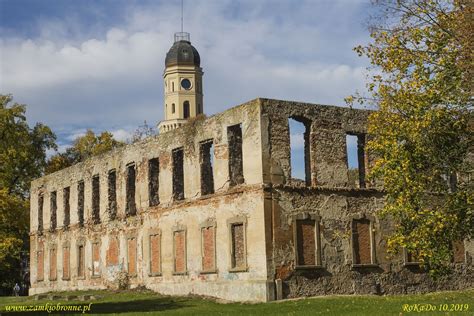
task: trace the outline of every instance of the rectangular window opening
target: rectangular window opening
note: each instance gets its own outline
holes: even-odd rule
[[[63,189],[63,204],[64,216],[63,225],[66,230],[69,227],[70,223],[70,187],[67,187]]]
[[[136,276],[137,274],[137,242],[136,238],[128,238],[127,243],[127,264],[128,274],[131,276]]]
[[[201,227],[201,243],[202,265],[202,273],[211,273],[216,271],[216,260],[215,237],[215,226]]]
[[[177,148],[172,151],[173,176],[172,181],[173,179],[173,196],[174,200],[184,200],[184,153],[183,148]]]
[[[50,231],[52,231],[56,230],[57,226],[57,195],[56,191],[52,191],[50,197]]]
[[[57,279],[57,256],[56,247],[55,249],[54,247],[50,249],[49,263],[50,265],[49,276],[49,280],[52,281],[56,281]]]
[[[135,188],[136,190],[136,175],[135,164],[131,164],[127,166],[126,189],[126,215],[128,216],[132,216],[136,215]]]
[[[109,171],[108,176],[108,212],[110,220],[114,220],[116,218],[117,212],[117,204],[116,183],[116,170],[114,169]]]
[[[242,127],[241,123],[236,125],[230,126],[227,128],[227,132],[229,157],[229,174],[230,186],[233,186],[244,183],[243,168],[243,161],[242,142],[243,144],[242,135]]]
[[[42,243],[38,243],[37,260],[37,281],[43,281],[44,279],[44,252],[43,245]]]
[[[303,267],[306,266],[317,266],[321,265],[320,251],[319,226],[318,228],[319,223],[315,220],[311,219],[306,219],[302,220],[296,220],[296,256],[297,266]]]
[[[95,224],[99,224],[100,222],[100,180],[99,175],[95,175],[92,179],[92,215],[93,223]]]
[[[84,226],[84,182],[82,181],[81,180],[78,184],[78,218],[79,226],[82,227]]]
[[[185,274],[187,269],[186,256],[186,233],[184,230],[182,230],[173,232],[174,252],[174,274]]]
[[[293,179],[305,181],[305,185],[310,186],[311,184],[311,163],[310,155],[311,151],[310,146],[310,135],[311,123],[308,119],[294,117],[290,117],[288,120],[290,140],[290,162],[291,178]]]
[[[150,275],[153,276],[160,275],[161,271],[161,238],[160,234],[154,234],[149,236],[150,240],[149,239],[150,251]]]
[[[371,228],[371,222],[367,219],[363,218],[361,219],[354,219],[352,223],[352,230],[353,252],[353,264],[360,265],[374,264],[373,252],[373,246]]]
[[[366,168],[365,141],[365,134],[360,134],[346,133],[346,151],[348,171],[348,181],[350,186],[360,188],[366,188]]]
[[[78,248],[78,259],[77,274],[78,278],[85,278],[85,249],[84,245],[79,245]]]
[[[245,231],[245,227],[244,223],[234,223],[230,225],[231,231],[231,270],[246,270],[246,250]]]
[[[44,198],[43,194],[39,194],[38,197],[38,231],[40,234],[43,230],[43,212],[44,202]]]
[[[214,193],[213,165],[214,161],[213,156],[214,158],[214,149],[213,140],[208,140],[201,143],[200,146],[200,154],[201,188],[201,195],[205,195]]]
[[[66,247],[63,247],[63,257],[62,255],[63,263],[63,274],[62,279],[65,280],[69,280],[70,278],[70,249],[68,246],[64,246]]]
[[[153,158],[148,161],[148,177],[149,199],[149,205],[150,207],[154,206],[159,205],[159,159],[157,158]]]
[[[96,277],[99,276],[100,276],[100,245],[98,242],[94,242],[93,244],[92,242],[92,276]]]

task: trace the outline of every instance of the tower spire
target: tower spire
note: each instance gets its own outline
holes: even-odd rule
[[[184,0],[181,0],[181,33],[183,33],[184,27],[183,28],[184,22],[183,18],[184,6]]]

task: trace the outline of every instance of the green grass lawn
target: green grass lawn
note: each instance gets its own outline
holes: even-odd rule
[[[0,315],[10,314],[37,315],[47,315],[46,312],[5,313],[6,307],[13,305],[27,305],[64,304],[91,305],[91,314],[112,315],[116,314],[125,315],[244,315],[380,315],[474,315],[474,289],[465,291],[430,293],[432,294],[418,295],[381,296],[331,296],[282,301],[269,303],[249,304],[232,303],[226,304],[218,303],[212,300],[193,297],[175,297],[163,296],[150,291],[124,291],[120,292],[104,291],[61,292],[56,295],[64,296],[89,294],[99,296],[97,300],[85,301],[66,301],[62,299],[52,301],[48,299],[36,300],[32,297],[0,297]],[[433,312],[410,312],[404,311],[403,304],[428,304],[432,304],[439,309],[440,305],[451,309],[461,306],[456,304],[461,304],[464,309],[468,306],[467,311]],[[74,313],[61,313],[69,315]]]

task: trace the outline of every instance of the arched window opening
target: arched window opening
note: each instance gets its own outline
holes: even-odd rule
[[[172,106],[172,110],[171,108],[173,115],[175,112],[175,105],[173,102]]]
[[[183,115],[185,119],[190,117],[190,108],[189,101],[184,101],[183,106]]]

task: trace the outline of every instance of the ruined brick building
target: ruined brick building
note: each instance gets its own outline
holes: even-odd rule
[[[422,272],[407,252],[395,258],[387,258],[385,237],[392,227],[390,222],[377,217],[376,212],[383,204],[384,196],[379,184],[366,182],[365,175],[374,160],[365,152],[367,111],[347,108],[258,98],[210,117],[203,116],[202,71],[198,52],[190,43],[188,34],[179,33],[167,55],[164,76],[165,102],[165,120],[159,124],[159,135],[117,149],[33,181],[31,187],[31,294],[59,290],[116,288],[123,282],[131,287],[144,286],[164,294],[183,295],[190,293],[240,301],[264,301],[310,295],[367,293],[382,294],[407,293],[473,287],[472,260],[474,242],[458,242],[453,249],[453,265],[455,273],[448,279],[435,282]],[[289,118],[304,124],[304,180],[292,178]],[[346,141],[348,134],[357,138],[358,175],[349,178]]]

